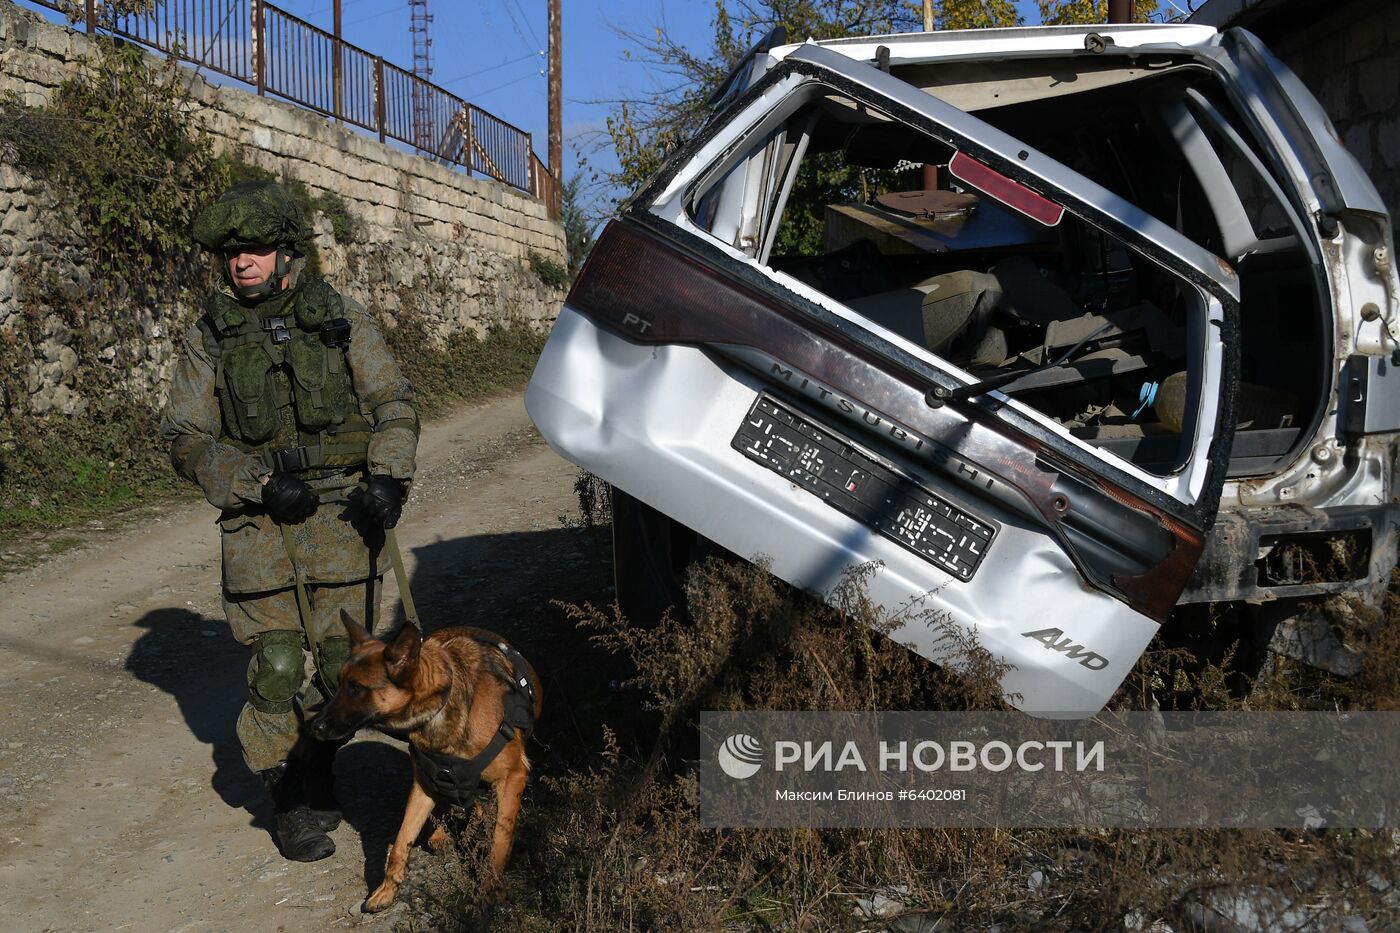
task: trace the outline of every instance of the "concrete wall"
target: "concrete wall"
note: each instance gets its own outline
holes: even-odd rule
[[[544,285],[530,266],[530,254],[564,264],[563,233],[539,200],[491,180],[469,177],[336,125],[316,113],[237,89],[215,87],[188,70],[181,70],[199,107],[196,115],[224,149],[237,149],[245,161],[305,183],[313,195],[329,190],[343,197],[359,227],[353,243],[336,243],[328,219],[316,218],[324,274],[337,288],[367,305],[392,327],[409,303],[423,316],[429,332],[440,338],[459,332],[481,333],[494,323],[522,319],[546,324],[556,316],[563,292]],[[65,281],[86,284],[81,231],[59,211],[45,186],[11,167],[0,164],[0,331],[14,328],[24,299],[14,273],[24,262],[42,254],[59,261]],[[0,0],[0,91],[18,92],[29,106],[42,106],[61,82],[75,72],[92,49],[89,38]],[[76,411],[85,406],[82,388],[75,380],[77,340],[63,323],[43,316],[43,309],[26,308],[41,319],[42,344],[26,378],[29,400],[0,400],[38,413]],[[147,392],[158,405],[172,365],[174,322],[191,319],[191,307],[141,310],[142,364],[130,379],[132,390]]]

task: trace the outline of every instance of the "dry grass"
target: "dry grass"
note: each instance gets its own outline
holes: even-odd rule
[[[1214,920],[1207,905],[1251,904],[1260,929],[1332,930],[1359,919],[1372,931],[1395,929],[1400,903],[1397,837],[1391,832],[966,830],[713,830],[699,825],[693,778],[684,763],[697,709],[998,709],[997,666],[967,640],[961,676],[934,667],[885,636],[899,624],[938,624],[937,618],[885,618],[867,601],[863,584],[870,567],[849,576],[831,609],[754,567],[714,560],[692,570],[689,618],[665,618],[656,628],[636,628],[612,611],[586,605],[562,607],[601,647],[628,659],[635,672],[627,693],[651,712],[633,735],[602,726],[572,766],[536,777],[504,898],[491,905],[474,900],[472,881],[483,868],[484,842],[466,850],[437,881],[437,921],[447,928],[533,930],[1137,930],[1241,929]],[[1394,602],[1347,637],[1367,650],[1364,671],[1351,681],[1307,675],[1283,664],[1260,686],[1234,668],[1238,644],[1204,662],[1186,648],[1154,645],[1117,699],[1125,707],[1300,709],[1332,706],[1395,709],[1400,698],[1400,631]],[[874,920],[857,912],[858,898],[886,895],[890,914]],[[485,840],[489,806],[462,838]],[[1216,618],[1206,626],[1228,630],[1229,620]]]

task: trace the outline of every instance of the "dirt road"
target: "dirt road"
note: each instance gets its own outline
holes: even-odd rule
[[[257,781],[243,766],[232,725],[242,701],[246,650],[233,642],[219,608],[217,539],[213,509],[200,504],[171,511],[135,529],[97,534],[83,547],[0,581],[0,897],[0,927],[8,931],[55,930],[229,931],[389,929],[412,909],[404,905],[372,918],[357,909],[371,883],[376,883],[407,792],[409,769],[401,742],[364,734],[341,752],[336,771],[348,822],[335,832],[336,855],[311,865],[283,861],[265,832],[269,817]],[[420,448],[420,479],[398,534],[419,608],[430,627],[462,620],[497,628],[515,641],[541,671],[547,699],[575,636],[546,604],[551,596],[573,597],[570,580],[598,578],[590,536],[562,525],[559,517],[578,513],[571,486],[577,470],[551,453],[532,428],[518,394],[464,409],[426,428]]]

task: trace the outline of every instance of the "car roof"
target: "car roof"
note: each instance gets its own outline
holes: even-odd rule
[[[886,46],[893,63],[908,63],[952,57],[958,58],[979,57],[997,58],[1052,53],[1084,52],[1090,34],[1113,40],[1111,44],[1121,49],[1138,48],[1160,51],[1186,51],[1214,44],[1219,34],[1213,27],[1187,24],[1092,24],[1087,25],[1021,27],[918,32],[791,43],[773,48],[767,53],[773,61],[780,61],[805,44],[816,44],[859,60],[874,60],[877,47]]]

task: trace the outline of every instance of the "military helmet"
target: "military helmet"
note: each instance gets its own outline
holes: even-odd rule
[[[277,246],[289,248],[295,255],[306,255],[313,233],[303,211],[283,185],[268,181],[251,181],[233,186],[197,217],[193,226],[193,238],[208,251],[217,252],[252,246]]]

